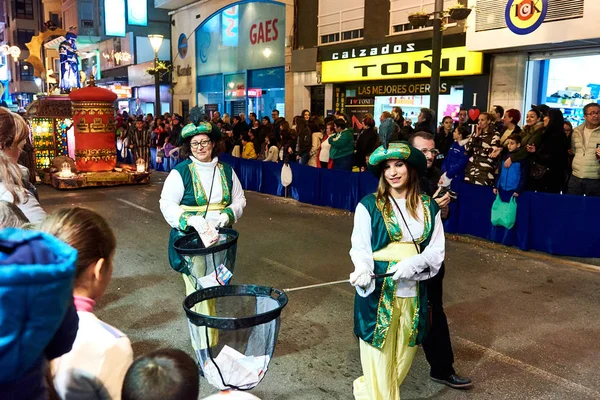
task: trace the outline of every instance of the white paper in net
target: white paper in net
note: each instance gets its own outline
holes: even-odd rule
[[[224,264],[220,264],[211,274],[197,278],[197,282],[199,286],[203,288],[207,288],[217,286],[223,286],[228,284],[231,279],[233,274],[226,268]]]
[[[246,356],[230,347],[225,345],[217,357],[214,359],[215,363],[210,359],[206,360],[203,370],[205,376],[210,384],[222,390],[228,388],[223,383],[244,389],[253,387],[261,381],[265,374],[271,358],[267,355],[255,357],[256,356]],[[216,367],[216,362],[223,377],[223,381]]]

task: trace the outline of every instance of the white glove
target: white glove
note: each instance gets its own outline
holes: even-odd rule
[[[188,221],[188,225],[191,226],[198,232],[199,236],[205,247],[209,247],[217,242],[219,238],[218,230],[213,226],[213,224],[205,220],[202,216],[197,215],[189,218]]]
[[[357,270],[350,274],[350,283],[355,287],[358,294],[362,297],[366,297],[370,295],[374,291],[375,287],[375,280],[371,276],[371,272],[363,270]]]
[[[229,215],[225,213],[221,213],[218,218],[215,224],[216,228],[220,228],[225,227],[229,225]]]
[[[407,279],[411,278],[415,274],[410,267],[406,265],[405,260],[403,260],[393,265],[390,269],[389,267],[388,273],[393,273],[393,279],[397,281],[397,280],[402,279]]]
[[[351,285],[355,287],[357,286],[363,288],[364,288],[368,287],[372,280],[371,275],[368,271],[354,271],[349,275]]]
[[[403,260],[397,263],[387,270],[389,273],[394,272],[393,278],[394,280],[405,279],[410,279],[414,277],[419,271],[417,267],[419,263],[422,263],[422,258],[418,255],[414,255]]]
[[[207,231],[209,227],[207,222],[206,219],[199,215],[195,215],[195,216],[190,217],[187,222],[189,226],[193,227],[199,234],[201,234]]]

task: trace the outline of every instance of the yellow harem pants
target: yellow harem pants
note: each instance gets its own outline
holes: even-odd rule
[[[360,353],[362,368],[364,375],[354,381],[353,388],[353,393],[356,400],[400,400],[399,388],[409,371],[417,350],[417,346],[409,347],[409,341],[415,309],[415,298],[405,298],[395,297],[393,315],[383,347],[379,349],[367,343],[360,339]]]
[[[195,351],[215,346],[218,341],[218,332],[216,329],[197,326],[190,322],[189,324],[192,346]],[[185,285],[185,289],[186,297],[198,290],[196,284],[194,276],[201,277],[206,274],[206,261],[204,256],[193,257],[192,267],[192,275],[182,274]],[[204,315],[209,315],[216,316],[216,308],[215,299],[201,301],[193,307],[191,311]],[[206,331],[208,328],[208,335],[209,343],[206,342]]]

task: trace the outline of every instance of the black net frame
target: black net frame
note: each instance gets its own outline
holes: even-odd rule
[[[255,285],[228,285],[224,286],[216,286],[199,290],[187,296],[182,304],[189,322],[197,326],[202,327],[232,331],[255,327],[262,324],[266,324],[276,320],[276,324],[275,341],[278,334],[280,324],[279,319],[281,312],[288,302],[288,297],[284,292],[273,288]],[[242,317],[221,317],[197,313],[192,309],[198,304],[202,302],[221,297],[229,297],[232,296],[250,296],[267,298],[277,302],[277,307],[268,311],[250,316]],[[256,386],[248,387],[240,387],[226,382],[213,354],[212,348],[208,345],[207,350],[211,361],[217,370],[224,387],[244,391],[249,390]],[[204,329],[206,343],[210,343],[209,329]]]
[[[209,247],[205,247],[198,233],[194,231],[176,240],[173,246],[176,252],[182,257],[185,262],[190,275],[194,277],[194,285],[196,290],[203,289],[198,283],[197,279],[210,274],[214,272],[219,259],[232,274],[234,272],[237,250],[237,243],[239,238],[239,234],[236,230],[229,228],[220,228],[218,231],[220,238],[224,237],[226,241],[222,242]],[[202,257],[206,260],[210,258],[211,262],[204,262],[204,270],[199,275],[193,267],[193,260],[198,257]],[[214,255],[219,254],[219,256]]]

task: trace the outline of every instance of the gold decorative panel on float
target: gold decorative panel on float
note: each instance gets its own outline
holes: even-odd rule
[[[72,102],[73,118],[75,133],[75,155],[77,170],[83,172],[89,172],[112,171],[116,165],[115,126],[115,114],[114,103],[117,98],[116,94],[109,90],[93,86],[72,91],[69,96]]]

